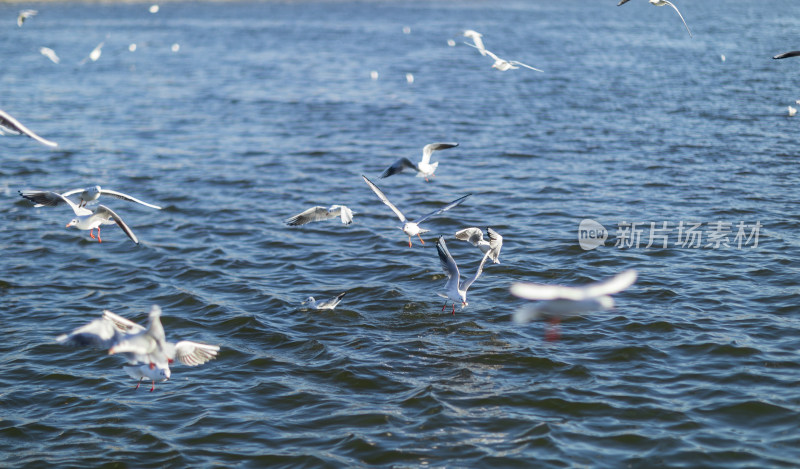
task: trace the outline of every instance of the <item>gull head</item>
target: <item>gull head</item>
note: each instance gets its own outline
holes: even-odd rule
[[[313,303],[315,300],[313,296],[310,296],[304,300],[301,304]]]
[[[70,222],[66,224],[66,228],[68,228],[72,226],[76,226],[81,221],[77,218],[75,218],[70,221]]]
[[[602,295],[604,296],[597,297],[596,300],[599,305],[603,310],[607,310],[615,308],[615,303],[613,299],[610,295]]]
[[[171,376],[171,372],[169,368],[163,367],[165,368],[160,368],[158,369],[158,373],[162,380],[169,380]]]

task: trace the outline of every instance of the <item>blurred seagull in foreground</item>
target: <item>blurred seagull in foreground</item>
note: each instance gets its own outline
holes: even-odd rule
[[[445,293],[436,293],[440,296],[446,299],[441,311],[445,311],[448,299],[453,301],[452,310],[452,314],[455,314],[455,302],[461,302],[461,310],[468,305],[466,299],[467,291],[470,287],[478,278],[481,274],[485,263],[490,254],[489,251],[485,253],[474,276],[470,279],[460,283],[460,275],[459,268],[448,250],[443,236],[440,236],[436,243],[437,251],[441,264],[448,277],[448,281],[445,285]]]
[[[52,61],[52,62],[57,64],[60,63],[60,59],[57,55],[53,49],[46,47],[41,47],[40,49],[40,53]]]
[[[31,191],[19,191],[21,196],[41,206],[56,206],[66,204],[70,206],[76,215],[66,226],[68,228],[74,225],[77,229],[84,230],[89,230],[91,239],[96,239],[92,231],[97,228],[97,238],[98,242],[102,242],[100,235],[100,226],[104,224],[117,224],[135,244],[139,244],[138,238],[117,214],[109,208],[99,204],[97,208],[93,213],[90,209],[80,207],[62,195],[55,192]]]
[[[155,304],[150,310],[147,327],[142,326],[107,310],[103,312],[103,316],[67,334],[63,334],[55,339],[60,344],[83,346],[91,346],[107,349],[110,355],[119,355],[128,360],[128,366],[123,368],[129,375],[140,380],[146,378],[153,380],[152,392],[156,380],[165,380],[170,378],[169,364],[176,359],[181,363],[190,366],[200,365],[215,358],[220,347],[188,341],[168,342],[160,318],[162,309]]]
[[[610,309],[614,307],[614,301],[610,295],[623,291],[632,285],[637,280],[637,271],[630,269],[618,274],[610,279],[580,287],[573,287],[526,283],[514,283],[511,287],[511,293],[518,297],[539,302],[522,308],[514,313],[513,318],[517,323],[524,323],[541,318],[549,319],[552,328],[548,333],[548,339],[554,339],[558,337],[558,333],[556,329],[562,318],[580,315],[591,312]]]
[[[104,189],[97,185],[86,188],[75,189],[59,194],[63,197],[69,197],[74,195],[80,193],[78,207],[84,207],[90,202],[98,200],[101,195],[104,195],[126,201],[133,202],[155,209],[161,209],[161,207],[151,204],[142,201],[129,195],[116,191]],[[47,195],[51,191],[24,191],[23,197],[36,202],[35,207],[48,206],[54,206],[62,203],[59,198],[55,198]],[[34,198],[37,198],[41,201],[35,201]]]
[[[328,300],[317,301],[311,296],[307,298],[301,304],[303,305],[308,304],[312,309],[323,310],[333,310],[340,303],[347,292],[342,292],[342,293],[333,298],[327,299]]]
[[[533,67],[518,61],[512,60],[508,60],[502,59],[487,49],[482,49],[485,51],[485,55],[489,55],[494,61],[492,68],[495,68],[500,71],[506,71],[512,69],[516,69],[520,68],[516,65],[522,66],[535,71],[542,72],[544,71]],[[476,46],[467,43],[467,45],[478,48]]]
[[[55,147],[59,145],[54,142],[44,139],[33,132],[23,125],[13,117],[4,111],[0,110],[0,135],[7,133],[15,135],[24,135],[50,147]]]
[[[484,240],[482,231],[476,227],[470,227],[461,230],[455,233],[456,239],[466,241],[479,248],[484,253],[490,253],[489,256],[495,264],[499,264],[499,256],[503,241],[503,237],[491,228],[487,228],[487,233],[489,241]]]
[[[407,219],[403,214],[395,205],[391,203],[381,190],[365,176],[363,174],[362,177],[368,185],[384,204],[390,208],[404,224],[401,228],[408,237],[409,247],[412,247],[411,237],[415,235],[419,238],[423,245],[425,244],[420,235],[431,230],[419,228],[419,224],[428,219],[452,208],[458,205],[472,194],[468,194],[451,202],[445,206],[418,219],[414,222]]]
[[[310,208],[299,214],[288,218],[285,223],[291,226],[300,226],[314,221],[327,220],[333,218],[340,217],[342,224],[349,225],[353,220],[353,214],[352,210],[345,206],[341,205],[332,205],[329,209],[322,206],[317,206]]]
[[[669,5],[675,10],[681,19],[691,37],[693,36],[681,13],[675,5],[669,1],[665,0],[649,0],[649,3],[655,6],[665,6]],[[621,6],[631,0],[621,0],[617,6]]]
[[[419,163],[415,164],[409,159],[404,157],[397,160],[379,176],[385,178],[401,172],[405,169],[409,168],[417,171],[416,177],[424,177],[427,182],[429,177],[435,177],[435,172],[438,166],[439,162],[430,163],[431,156],[434,151],[442,150],[457,147],[459,143],[444,143],[438,142],[425,145],[423,148],[423,156]]]
[[[798,56],[800,56],[800,50],[798,51],[792,51],[776,55],[771,58],[775,59],[781,59],[793,57]]]
[[[482,34],[476,31],[472,30],[463,30],[463,36],[473,39],[473,47],[477,48],[481,55],[484,56],[486,55],[486,51],[484,45],[482,41]]]
[[[26,9],[19,12],[17,19],[17,23],[18,27],[22,27],[23,23],[29,18],[34,16],[38,14],[37,10],[30,9]]]

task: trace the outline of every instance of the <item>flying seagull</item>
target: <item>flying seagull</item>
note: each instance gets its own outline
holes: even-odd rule
[[[96,200],[102,195],[140,204],[155,209],[161,209],[161,207],[151,204],[142,201],[129,195],[116,191],[106,189],[102,189],[99,185],[83,188],[75,189],[59,194],[63,197],[69,197],[80,193],[79,197],[80,201],[78,207],[85,207],[88,203]],[[42,202],[37,202],[36,207],[47,205],[53,206],[61,203],[59,199],[46,196],[49,191],[25,191],[28,199],[33,200],[31,197],[40,198]]]
[[[499,256],[503,241],[503,237],[491,228],[487,228],[488,241],[484,240],[482,231],[476,227],[470,227],[458,231],[455,234],[456,239],[468,242],[477,247],[484,253],[490,252],[489,256],[495,264],[499,264]]]
[[[438,142],[425,145],[423,148],[423,156],[419,163],[415,164],[409,159],[404,157],[397,160],[381,174],[380,178],[385,178],[401,172],[405,169],[409,168],[417,171],[416,177],[424,177],[427,182],[429,177],[433,177],[439,163],[438,162],[430,163],[431,156],[434,151],[457,147],[459,143],[444,143]]]
[[[681,19],[691,37],[693,36],[686,22],[682,15],[678,9],[674,4],[669,1],[665,0],[649,0],[649,3],[655,6],[665,6],[669,5],[675,10]],[[631,0],[620,0],[617,6],[621,6]]]
[[[323,310],[332,310],[340,303],[347,292],[342,292],[342,293],[333,298],[328,299],[320,301],[315,300],[314,297],[309,297],[300,304],[308,304],[312,309]]]
[[[472,30],[463,30],[463,36],[470,38],[473,40],[474,47],[478,49],[482,56],[486,55],[485,47],[482,41],[482,34],[476,31]]]
[[[80,207],[62,195],[55,192],[31,191],[19,191],[19,194],[24,198],[31,201],[40,206],[57,206],[65,204],[69,205],[72,209],[76,216],[66,226],[67,228],[73,226],[81,230],[89,230],[91,239],[96,239],[92,231],[97,228],[97,238],[98,242],[102,242],[100,235],[100,226],[104,224],[117,224],[135,244],[139,244],[138,238],[119,216],[111,209],[102,205],[98,205],[97,209],[93,212],[86,208]]]
[[[448,250],[443,236],[440,236],[436,243],[437,251],[441,264],[448,277],[448,281],[445,285],[445,293],[436,293],[446,299],[441,311],[445,311],[448,299],[453,301],[452,309],[452,313],[455,314],[455,302],[461,302],[462,309],[468,305],[466,299],[467,291],[470,287],[478,278],[481,274],[485,263],[489,255],[489,251],[484,255],[475,274],[471,279],[461,282],[459,268]]]
[[[286,225],[297,226],[306,224],[311,222],[329,219],[339,217],[344,225],[349,225],[353,220],[353,214],[352,210],[345,206],[341,205],[332,205],[329,209],[322,206],[317,206],[310,208],[299,214],[291,217],[285,220]]]
[[[451,202],[445,206],[418,219],[414,222],[408,220],[405,216],[395,205],[391,203],[381,190],[365,176],[363,174],[362,177],[368,185],[379,198],[382,201],[391,209],[404,224],[401,228],[408,237],[409,247],[412,247],[411,237],[415,235],[419,237],[420,241],[424,244],[420,234],[430,230],[420,228],[419,224],[428,219],[452,208],[458,205],[471,195],[470,193]]]
[[[55,147],[59,145],[54,142],[44,139],[33,132],[23,125],[13,117],[4,111],[0,110],[0,135],[7,133],[15,135],[25,135],[49,147]]]
[[[486,55],[489,55],[494,61],[492,67],[500,71],[506,71],[512,69],[519,69],[518,65],[522,66],[535,71],[542,72],[542,70],[535,68],[531,66],[518,61],[512,60],[506,60],[500,58],[492,52],[487,49],[483,49]],[[471,44],[467,43],[465,44],[478,48]]]
[[[551,326],[556,327],[563,318],[580,315],[591,312],[610,309],[614,307],[614,302],[611,295],[622,291],[633,285],[637,278],[637,271],[630,269],[618,274],[610,279],[580,287],[573,287],[526,283],[514,283],[511,287],[511,293],[518,297],[539,302],[520,309],[513,315],[514,321],[522,323],[541,318],[550,320]],[[551,338],[557,338],[557,334],[547,334]]]
[[[52,61],[52,62],[57,64],[60,63],[60,59],[53,49],[46,47],[41,47],[40,49],[40,53]]]
[[[17,19],[17,23],[18,27],[22,27],[23,23],[29,18],[34,16],[39,12],[36,10],[31,9],[27,9],[19,12]]]

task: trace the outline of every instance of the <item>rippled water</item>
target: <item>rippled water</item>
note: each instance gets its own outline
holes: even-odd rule
[[[112,461],[129,466],[439,466],[792,467],[800,458],[800,374],[798,305],[797,121],[786,110],[800,96],[800,60],[771,61],[771,55],[799,48],[800,2],[682,1],[678,5],[695,35],[690,39],[674,11],[635,0],[617,9],[615,0],[554,2],[403,2],[163,3],[158,14],[147,13],[149,4],[57,3],[0,5],[1,108],[59,146],[54,151],[22,137],[0,137],[1,261],[0,450],[2,465],[97,465]],[[218,359],[198,368],[175,365],[171,381],[134,391],[118,360],[99,351],[61,347],[52,338],[97,317],[105,307],[140,322],[154,302],[162,306],[168,336],[222,345]],[[563,322],[559,342],[546,342],[544,323],[516,324],[509,318],[522,303],[508,293],[512,281],[576,284],[599,280],[627,268],[637,268],[641,279],[617,298],[617,309]],[[142,240],[136,247],[115,227],[104,228],[102,245],[64,225],[71,215],[67,209],[35,209],[17,195],[17,189],[69,189],[97,183],[164,206],[162,212],[109,200]],[[457,228],[490,225],[506,237],[499,265],[490,264],[469,292],[469,306],[451,316],[435,293],[445,284],[433,241],[441,233],[466,275],[475,271],[480,252],[452,237]],[[397,220],[359,178],[370,176],[412,218],[470,192],[466,203],[430,221],[426,244],[409,248]],[[405,174],[378,181],[379,173],[400,155],[416,161],[424,143],[455,140],[461,146],[434,155],[442,164],[430,184]],[[291,229],[282,220],[311,206],[344,203],[358,212],[351,227],[331,221]],[[679,246],[679,223],[700,222],[706,235],[715,222],[731,223],[730,248]],[[498,72],[458,35],[467,28],[480,31],[489,50],[545,70]],[[578,244],[578,223],[592,218],[610,231],[605,246],[586,252]],[[336,311],[307,311],[298,305],[306,296],[327,297],[349,292]],[[625,222],[644,228],[641,246],[615,247]],[[645,249],[651,223],[668,223],[668,246]],[[734,242],[738,224],[761,224],[757,246]],[[18,10],[32,7],[40,11],[20,29],[14,24]],[[37,52],[42,45],[53,48],[63,61],[56,66]],[[102,41],[101,59],[77,65]]]

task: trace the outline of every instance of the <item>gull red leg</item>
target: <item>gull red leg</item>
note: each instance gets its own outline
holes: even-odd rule
[[[98,242],[102,242],[101,238],[100,237],[100,228],[98,225],[97,230],[97,238]]]
[[[419,233],[418,236],[420,240],[423,245],[425,244],[424,240],[421,237]]]
[[[409,235],[409,242],[408,240],[409,247],[412,247],[411,237]]]
[[[139,387],[143,378],[139,378],[141,379],[137,382],[136,388],[135,386],[134,390],[137,390]]]
[[[454,301],[452,308],[452,314],[455,315],[455,303]]]
[[[444,305],[442,307],[442,311],[444,311],[446,307],[447,303],[447,301],[445,301]]]
[[[549,322],[547,331],[545,336],[546,340],[552,342],[557,341],[560,337],[560,318],[552,318]]]
[[[152,386],[150,392],[153,392],[155,387],[155,382],[153,379],[152,384]]]
[[[90,229],[90,237],[93,239],[95,239],[94,232],[93,234],[93,229]]]

